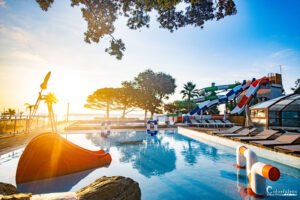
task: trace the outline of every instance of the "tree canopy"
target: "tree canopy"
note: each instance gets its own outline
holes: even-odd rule
[[[163,100],[168,99],[169,95],[174,94],[176,86],[175,80],[171,75],[160,72],[156,73],[151,70],[147,70],[140,73],[131,81],[126,81],[122,82],[122,87],[118,88],[102,88],[98,89],[88,96],[87,101],[85,105],[86,108],[102,110],[106,110],[107,116],[108,118],[110,109],[117,110],[123,110],[122,117],[124,118],[126,114],[132,111],[133,109],[138,108],[145,110],[145,118],[148,111],[153,115],[155,113],[162,113],[162,108]]]
[[[49,104],[57,103],[58,100],[54,93],[50,93],[52,92],[48,93],[48,94],[44,96],[45,103],[51,103]]]
[[[192,101],[188,101],[186,100],[180,101],[179,100],[169,103],[165,104],[164,107],[164,111],[168,113],[187,113],[192,110],[190,109],[193,108],[196,106],[196,103]]]
[[[97,89],[97,90],[92,93],[94,94],[89,95],[87,99],[87,103],[83,106],[90,109],[102,110],[106,110],[106,117],[109,118],[109,113],[113,105],[115,98],[115,89],[113,88],[100,88],[102,89]]]
[[[295,92],[294,93],[300,94],[300,79],[297,79],[295,82],[295,87],[292,87],[291,90]]]
[[[139,108],[145,110],[145,116],[147,115],[147,111],[150,111],[152,117],[154,113],[161,113],[162,111],[161,107],[163,102],[163,99],[168,99],[170,95],[174,93],[176,88],[175,80],[171,75],[160,72],[156,73],[149,69],[145,71],[138,74],[138,76],[134,78],[133,84],[137,90],[139,96],[138,101],[137,103]]]
[[[1,113],[1,115],[5,116],[9,116],[9,119],[12,119],[10,118],[16,114],[16,110],[11,108],[9,108],[9,109]]]
[[[138,94],[132,83],[127,81],[124,81],[121,88],[116,88],[115,91],[115,101],[118,107],[114,108],[117,109],[119,109],[123,111],[122,116],[122,118],[125,118],[126,114],[127,114],[132,111],[138,106],[137,103]]]
[[[115,23],[119,17],[123,17],[127,18],[127,26],[131,29],[135,30],[150,26],[150,13],[155,12],[155,16],[160,28],[164,28],[172,32],[178,29],[189,25],[191,26],[203,28],[205,22],[211,20],[220,20],[226,16],[236,14],[237,10],[233,0],[161,0],[89,0],[70,0],[72,7],[78,6],[81,7],[82,15],[87,24],[87,29],[84,35],[85,42],[89,43],[93,42],[98,43],[102,38],[106,36],[110,37],[110,46],[104,50],[118,59],[122,59],[125,49],[125,45],[122,40],[114,37],[113,35],[116,28]],[[53,0],[36,0],[42,10],[47,11],[55,1]]]

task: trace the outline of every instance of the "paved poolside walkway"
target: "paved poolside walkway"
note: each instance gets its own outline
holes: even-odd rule
[[[212,145],[216,144],[220,144],[224,146],[227,146],[234,149],[239,145],[243,145],[252,150],[259,156],[277,162],[299,169],[300,169],[300,156],[296,154],[292,154],[283,152],[277,152],[279,151],[273,149],[260,146],[256,146],[252,144],[244,142],[233,140],[232,139],[213,134],[207,131],[202,130],[204,129],[190,128],[178,127],[178,129],[179,133],[199,141]]]
[[[51,131],[51,129],[49,128],[41,128],[33,130],[29,133],[18,134],[14,136],[2,138],[0,138],[0,155],[16,150],[25,146],[31,139],[40,134],[47,131]],[[60,132],[64,131],[64,128],[70,124],[75,122],[67,122],[65,123],[60,123],[57,127],[58,131]]]

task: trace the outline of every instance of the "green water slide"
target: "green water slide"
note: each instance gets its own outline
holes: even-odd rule
[[[209,92],[213,92],[222,90],[226,90],[231,89],[238,85],[240,85],[240,83],[239,83],[224,85],[215,86],[215,83],[212,83],[212,86],[200,89],[200,93],[202,92],[204,93]]]

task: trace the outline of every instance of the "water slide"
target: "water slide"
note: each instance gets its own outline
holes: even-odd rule
[[[17,169],[16,176],[16,183],[19,184],[39,180],[65,175],[90,169],[109,165],[112,159],[109,153],[107,153],[103,150],[96,151],[92,151],[88,150],[76,145],[55,133],[44,133],[34,138],[29,142],[20,158]]]
[[[233,84],[229,85],[215,86],[202,89],[202,91],[209,92],[211,92],[219,90],[225,90],[231,88],[233,88],[225,95],[216,96],[210,97],[212,96],[208,97],[203,96],[195,100],[198,101],[202,101],[202,102],[198,104],[196,108],[195,108],[190,112],[187,114],[190,116],[198,114],[202,111],[203,111],[215,105],[222,104],[220,103],[225,103],[228,101],[232,100],[238,96],[251,85],[246,84],[246,80],[244,80],[242,84],[237,84],[239,85]],[[254,79],[251,81],[253,82],[256,80]]]
[[[247,90],[246,92],[242,97],[239,102],[236,106],[231,112],[231,114],[239,114],[243,112],[245,108],[246,104],[247,106],[253,98],[256,94],[256,93],[260,87],[260,86],[269,82],[269,79],[266,77],[262,77],[264,78],[258,79],[252,82],[250,86]]]
[[[200,93],[204,94],[208,92],[213,92],[223,90],[233,89],[236,86],[241,84],[230,84],[228,85],[221,85],[217,86],[213,85],[213,86],[200,89]]]

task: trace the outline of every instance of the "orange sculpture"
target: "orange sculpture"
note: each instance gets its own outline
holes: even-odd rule
[[[105,152],[104,150],[94,151],[87,150],[68,141],[59,135],[55,133],[44,133],[36,137],[31,140],[26,147],[19,161],[16,174],[16,182],[17,184],[50,178],[65,175],[90,169],[109,165],[112,160],[110,154]]]

